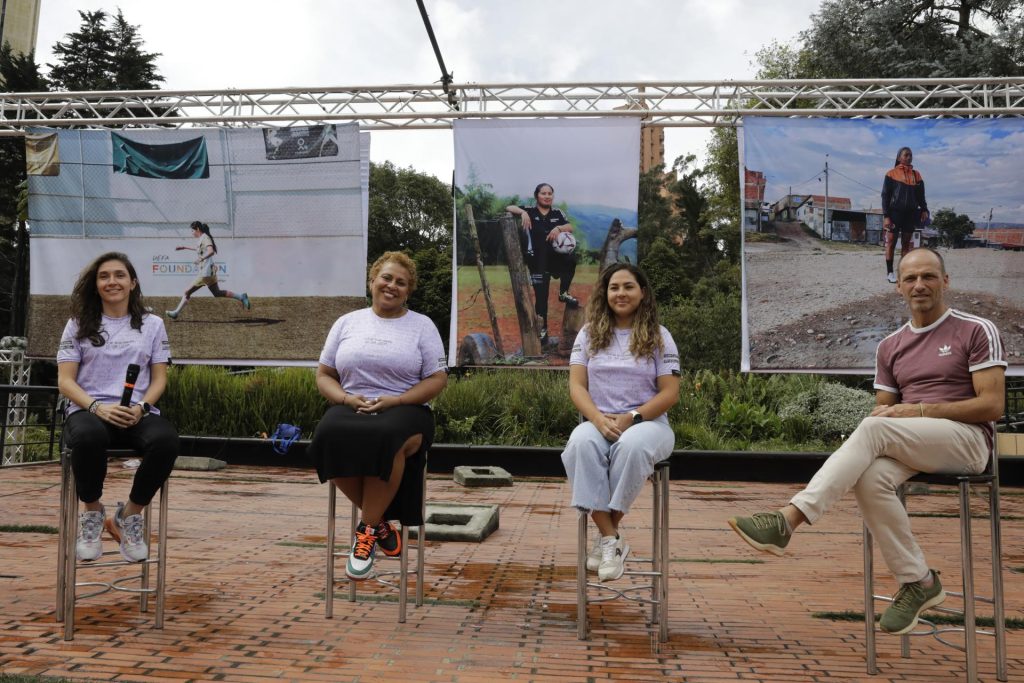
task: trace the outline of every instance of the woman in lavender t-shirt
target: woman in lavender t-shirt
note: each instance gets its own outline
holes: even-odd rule
[[[586,420],[574,430],[561,456],[572,488],[572,506],[590,512],[599,532],[587,557],[587,570],[596,571],[601,582],[621,578],[629,547],[619,532],[619,524],[658,463],[671,454],[675,438],[665,413],[679,400],[679,361],[677,348],[669,332],[658,323],[657,309],[645,274],[633,265],[618,262],[603,271],[587,307],[587,322],[576,338],[570,361],[569,383],[571,400]]]
[[[80,274],[71,297],[72,316],[65,327],[57,353],[58,383],[61,394],[70,400],[62,438],[70,449],[77,495],[85,507],[79,519],[76,553],[79,560],[90,561],[102,556],[102,532],[104,528],[119,542],[122,558],[140,563],[148,557],[147,541],[143,532],[142,511],[170,475],[178,452],[178,436],[174,427],[153,406],[165,391],[170,354],[168,338],[161,318],[146,312],[135,269],[125,254],[112,252],[99,256]],[[107,466],[107,447],[133,448],[142,456],[126,504],[119,504],[112,519],[107,519],[101,499]],[[128,405],[120,405],[130,363],[140,367]]]
[[[386,252],[370,267],[369,280],[372,306],[342,316],[333,324],[320,357],[316,378],[319,391],[332,404],[317,426],[309,449],[321,482],[331,481],[362,511],[345,572],[354,581],[371,577],[376,546],[389,556],[401,555],[401,540],[389,519],[397,519],[408,526],[422,523],[422,497],[421,474],[434,433],[434,418],[428,405],[446,386],[446,359],[440,335],[430,318],[406,309],[406,303],[416,286],[416,264],[402,252]]]

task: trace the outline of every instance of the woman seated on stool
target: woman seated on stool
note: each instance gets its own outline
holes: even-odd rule
[[[125,254],[110,251],[94,260],[80,275],[72,293],[71,316],[64,329],[57,355],[59,392],[70,401],[63,431],[64,442],[71,450],[71,464],[75,478],[77,495],[86,510],[80,514],[76,551],[79,561],[93,561],[102,555],[101,533],[104,527],[120,544],[120,553],[126,561],[139,562],[148,559],[148,539],[144,538],[142,512],[171,473],[178,451],[178,434],[153,405],[165,391],[170,356],[169,343],[162,319],[145,311],[136,271]],[[135,449],[143,460],[135,473],[127,503],[118,503],[113,519],[107,519],[101,499],[107,466],[106,450],[111,447]],[[129,406],[120,406],[128,365],[140,366]]]
[[[572,505],[585,512],[589,511],[599,531],[587,558],[587,570],[597,572],[601,582],[621,578],[630,548],[619,532],[620,523],[659,461],[671,456],[675,438],[665,413],[679,400],[679,360],[676,346],[668,330],[659,325],[656,307],[646,276],[632,264],[617,263],[604,270],[586,309],[586,322],[575,341],[570,359],[569,382],[571,400],[586,420],[574,429],[561,457],[572,488]]]
[[[387,519],[420,520],[423,494],[421,480],[424,456],[434,436],[434,418],[428,403],[441,393],[447,381],[445,352],[439,333],[431,320],[404,307],[416,286],[416,264],[402,252],[386,252],[371,265],[369,280],[372,306],[341,316],[331,328],[320,357],[316,377],[318,390],[331,404],[318,425],[309,448],[321,482],[331,480],[362,512],[346,567],[347,576],[358,581],[372,576],[375,548],[379,545],[386,556],[399,556],[402,550],[400,536]]]

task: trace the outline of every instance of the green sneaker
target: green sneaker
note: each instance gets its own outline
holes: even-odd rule
[[[881,618],[879,626],[881,630],[887,633],[900,635],[908,633],[914,629],[918,622],[919,615],[925,610],[940,604],[945,600],[946,596],[939,579],[937,571],[932,570],[934,581],[931,587],[925,588],[918,582],[903,584],[894,597],[891,605],[886,609]]]
[[[756,549],[780,556],[784,555],[784,550],[793,535],[787,528],[785,520],[780,511],[764,513],[757,513],[749,517],[733,517],[727,521],[735,532],[749,544]]]

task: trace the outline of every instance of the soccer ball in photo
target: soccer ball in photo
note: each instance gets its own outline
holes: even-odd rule
[[[552,248],[557,252],[563,254],[569,254],[573,253],[576,247],[576,240],[572,234],[568,232],[560,232],[552,242]]]

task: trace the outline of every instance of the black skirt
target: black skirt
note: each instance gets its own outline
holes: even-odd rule
[[[423,491],[422,476],[426,461],[426,453],[434,438],[434,418],[430,407],[419,405],[401,405],[376,414],[360,414],[345,406],[335,405],[328,409],[317,426],[307,451],[313,459],[321,484],[333,478],[375,476],[385,481],[390,479],[395,454],[410,437],[417,434],[422,435],[422,445],[418,451],[407,459],[401,483],[395,497],[384,514],[384,519],[397,519],[404,525],[418,525],[423,523],[422,517]]]

